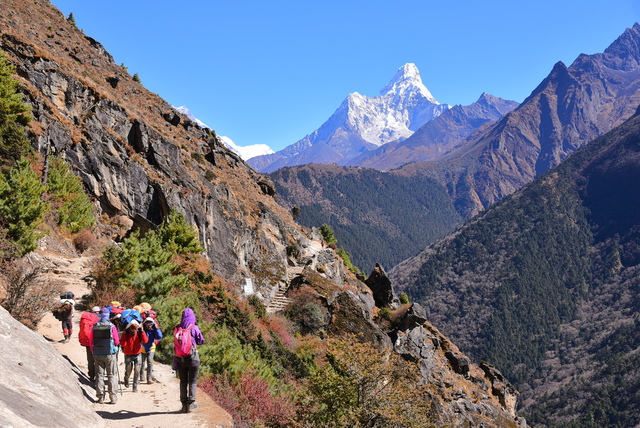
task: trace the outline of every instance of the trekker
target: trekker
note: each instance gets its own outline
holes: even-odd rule
[[[173,369],[177,370],[180,380],[180,400],[182,403],[182,412],[189,413],[192,409],[196,407],[194,404],[196,396],[196,385],[200,362],[196,345],[200,345],[204,343],[204,338],[200,330],[196,325],[196,318],[193,309],[187,308],[183,310],[181,323],[174,328],[174,348]]]
[[[142,352],[141,379],[144,379],[146,369],[146,378],[148,385],[157,381],[153,376],[153,368],[154,356],[157,342],[164,337],[163,336],[162,332],[158,327],[154,319],[150,317],[146,317],[143,322],[143,328],[148,337],[148,341],[142,345]]]
[[[115,404],[117,401],[117,379],[116,375],[117,371],[117,353],[120,342],[117,329],[109,320],[109,309],[103,308],[100,312],[99,321],[92,327],[90,344],[93,355],[95,366],[95,384],[97,400],[98,404],[104,404],[104,383],[105,371],[108,381],[108,391],[111,400],[109,404]]]
[[[132,320],[121,334],[120,340],[125,358],[125,364],[124,385],[127,389],[129,386],[129,378],[133,372],[132,392],[137,392],[140,378],[141,355],[142,344],[148,342],[147,335],[136,320]]]
[[[62,327],[64,339],[61,343],[67,343],[72,335],[74,310],[74,305],[73,301],[69,299],[66,299],[61,302],[62,303],[61,312],[60,310],[61,315]]]
[[[80,343],[86,350],[88,373],[89,378],[92,383],[95,381],[95,365],[93,355],[91,348],[91,334],[93,326],[99,321],[99,316],[100,308],[97,306],[93,307],[91,312],[87,312],[83,313],[80,319],[78,337]]]

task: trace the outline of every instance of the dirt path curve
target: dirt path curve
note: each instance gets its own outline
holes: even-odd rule
[[[120,384],[117,404],[97,404],[95,397],[95,390],[87,375],[87,364],[85,348],[80,345],[77,337],[79,320],[82,312],[77,310],[74,320],[74,327],[71,339],[68,343],[62,343],[63,336],[60,323],[49,312],[39,325],[38,332],[51,342],[68,361],[77,375],[88,404],[104,419],[110,428],[166,427],[173,428],[180,426],[189,427],[232,427],[232,419],[229,414],[218,406],[200,389],[197,394],[197,408],[189,414],[180,413],[181,405],[179,398],[179,381],[169,365],[155,363],[154,368],[154,375],[161,382],[148,385],[141,382],[136,393]],[[56,280],[65,282],[65,291],[73,291],[78,302],[88,292],[87,283],[82,279],[90,273],[92,258],[85,257],[71,258],[49,254],[39,254],[50,268],[48,275]],[[124,356],[119,354],[119,372],[121,382],[124,372]]]

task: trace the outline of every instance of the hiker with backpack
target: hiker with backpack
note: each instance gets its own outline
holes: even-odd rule
[[[98,322],[92,327],[90,341],[90,345],[94,360],[95,368],[95,384],[97,400],[98,404],[104,404],[104,378],[106,373],[108,381],[108,391],[111,400],[109,404],[115,404],[117,401],[117,354],[120,343],[118,332],[116,328],[109,320],[109,309],[103,308],[100,312],[100,316]]]
[[[148,343],[148,337],[144,330],[141,328],[140,324],[136,319],[132,319],[127,325],[125,329],[121,334],[120,340],[125,358],[125,364],[124,385],[127,389],[129,386],[129,378],[133,372],[132,388],[132,392],[137,392],[140,378],[141,356],[142,344]]]
[[[163,334],[156,322],[152,317],[146,317],[143,322],[143,328],[148,337],[148,342],[142,345],[142,356],[141,379],[144,379],[146,370],[146,375],[147,383],[150,384],[157,381],[153,376],[153,365],[156,346],[159,340],[163,338]]]
[[[199,356],[196,345],[200,345],[204,343],[204,338],[196,323],[196,318],[192,309],[188,308],[183,310],[181,322],[174,328],[174,348],[173,369],[177,370],[180,380],[180,400],[182,403],[182,412],[188,413],[195,407],[194,403],[196,397],[197,379],[200,363]]]
[[[86,348],[88,375],[92,384],[95,380],[95,368],[93,355],[90,342],[92,329],[95,324],[99,321],[99,316],[100,308],[97,306],[93,307],[91,312],[87,312],[83,313],[80,319],[79,326],[78,338],[81,345]]]
[[[67,343],[71,337],[73,328],[73,324],[72,320],[74,315],[74,304],[73,300],[69,299],[61,300],[61,306],[54,311],[54,315],[57,319],[61,321],[64,338],[63,343]]]

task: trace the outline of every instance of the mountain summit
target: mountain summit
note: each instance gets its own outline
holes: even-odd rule
[[[255,157],[248,163],[259,171],[270,172],[284,166],[298,165],[312,162],[346,164],[353,158],[390,142],[405,140],[423,125],[449,109],[449,105],[438,103],[422,82],[418,68],[412,62],[400,67],[388,84],[382,88],[378,96],[368,97],[355,92],[349,95],[329,119],[318,129],[297,142],[274,154]]]

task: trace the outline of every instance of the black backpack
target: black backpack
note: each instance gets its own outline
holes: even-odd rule
[[[112,324],[109,322],[99,322],[93,326],[92,330],[93,332],[93,355],[100,356],[107,356],[115,353],[115,347],[112,335]]]

